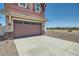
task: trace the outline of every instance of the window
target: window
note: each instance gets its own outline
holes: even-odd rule
[[[24,3],[19,3],[18,5],[22,7],[26,8],[26,4]]]
[[[35,6],[35,12],[36,12],[40,13],[41,9],[41,7],[40,3],[36,3]]]
[[[27,9],[29,9],[30,5],[31,4],[27,3]]]
[[[15,20],[15,23],[23,24],[23,21],[21,21]]]
[[[30,9],[29,8],[29,3],[19,3],[18,6],[26,8]]]

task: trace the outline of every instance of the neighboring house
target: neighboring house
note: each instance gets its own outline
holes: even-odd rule
[[[9,36],[12,36],[14,38],[23,37],[28,36],[39,35],[44,34],[44,29],[45,21],[46,21],[44,17],[45,8],[46,4],[42,3],[5,3],[4,6],[4,10],[2,10],[2,12],[5,16],[6,14],[6,32],[9,38]]]
[[[0,36],[4,36],[5,32],[5,26],[1,26],[0,24]]]

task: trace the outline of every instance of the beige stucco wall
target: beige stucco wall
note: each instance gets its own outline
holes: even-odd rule
[[[5,19],[7,20],[6,23],[6,32],[13,32],[13,21],[11,16],[7,16],[9,17]],[[10,24],[12,25],[9,25]]]

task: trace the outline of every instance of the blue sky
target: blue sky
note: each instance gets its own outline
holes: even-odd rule
[[[57,4],[53,3],[54,4],[51,3],[49,4],[47,4],[45,14],[45,16],[48,21],[46,23],[46,27],[79,27],[79,4],[63,4],[65,3],[61,4]]]
[[[1,13],[0,14],[0,22],[4,27],[5,24],[6,19],[5,21],[5,15]],[[2,3],[0,3],[0,10],[3,9],[4,9],[4,4]]]
[[[60,4],[50,3],[48,4],[47,4],[45,13],[45,17],[48,21],[46,23],[46,27],[79,27],[79,4],[63,4],[65,3],[62,4],[58,3]],[[0,23],[2,23],[2,25],[5,25],[5,16],[4,15],[0,13]],[[4,8],[4,4],[0,3],[0,9],[3,9]]]

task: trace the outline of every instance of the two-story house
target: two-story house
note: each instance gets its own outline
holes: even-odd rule
[[[6,14],[6,31],[7,37],[11,37],[16,38],[30,36],[39,35],[44,34],[44,29],[45,21],[46,21],[44,17],[45,8],[46,4],[42,3],[5,3],[4,6],[4,10],[2,11],[5,16]]]

